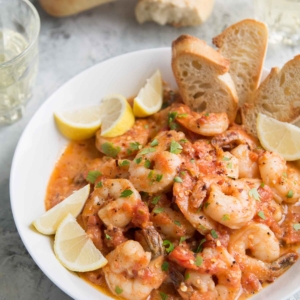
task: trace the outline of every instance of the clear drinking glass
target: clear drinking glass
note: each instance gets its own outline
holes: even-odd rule
[[[0,0],[0,123],[11,123],[21,118],[26,104],[28,100],[31,96],[37,73],[38,67],[38,37],[40,29],[40,21],[39,16],[34,6],[27,0]]]
[[[274,43],[281,42],[291,45],[295,45],[300,44],[300,0],[254,0],[255,17],[259,20],[264,22],[268,25],[269,29],[269,40]]]

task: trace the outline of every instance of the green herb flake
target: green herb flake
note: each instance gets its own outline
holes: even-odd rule
[[[169,124],[170,129],[173,130],[178,130],[179,129],[179,125],[173,122]]]
[[[260,201],[260,196],[256,188],[254,188],[249,191],[249,196],[255,199],[256,201]]]
[[[174,182],[180,183],[184,182],[182,180],[182,178],[181,178],[177,176],[177,177],[174,178]]]
[[[174,223],[175,225],[181,227],[182,225],[179,221],[175,220]]]
[[[230,216],[228,214],[224,214],[222,217],[222,221],[226,221],[230,220]]]
[[[177,117],[180,118],[185,118],[189,115],[186,113],[181,113],[183,114],[178,114]]]
[[[195,159],[191,159],[190,162],[194,164],[195,163]]]
[[[103,183],[101,181],[97,183],[95,187],[95,188],[99,188],[103,187]]]
[[[138,142],[131,142],[130,144],[130,148],[133,150],[139,150],[141,148],[141,144]]]
[[[203,262],[203,258],[199,255],[196,256],[195,264],[198,268],[199,267],[201,266]]]
[[[102,173],[96,170],[91,170],[93,171],[89,171],[87,176],[86,179],[89,182],[93,184],[94,184],[97,178],[102,175]]]
[[[118,146],[115,147],[112,143],[108,142],[106,142],[101,145],[101,151],[107,156],[114,158],[116,158],[119,153],[121,150],[122,149]]]
[[[183,143],[187,143],[187,140],[185,139],[182,139],[178,142],[185,144]]]
[[[132,192],[134,191],[127,189],[123,191],[120,196],[122,198],[126,198],[132,195],[134,193]]]
[[[158,145],[158,141],[159,140],[155,139],[150,143],[151,147],[154,147]]]
[[[176,111],[174,112],[169,112],[168,117],[168,121],[169,123],[174,121],[176,117],[178,114]]]
[[[146,159],[144,163],[144,167],[148,169],[150,168],[151,164],[151,162],[150,161]]]
[[[202,252],[203,248],[203,244],[207,241],[206,240],[204,237],[200,242],[198,246],[197,247],[196,251],[194,252],[198,253]]]
[[[173,140],[172,139],[170,146],[170,152],[174,154],[178,154],[181,153],[182,149],[183,149],[181,145],[177,142]]]
[[[211,204],[209,202],[205,202],[204,207],[205,208],[206,208]]]
[[[208,113],[206,113],[205,116],[207,117],[211,114]]]
[[[119,162],[121,161],[118,161],[118,165],[121,167],[128,166],[130,165],[130,161],[126,160],[122,160],[124,161]]]
[[[150,179],[152,179],[154,173],[153,170],[151,170],[148,175],[147,177]]]
[[[169,263],[165,261],[165,263],[164,261],[161,267],[162,271],[168,271],[169,267]]]
[[[264,188],[265,184],[263,181],[260,186],[262,188]]]
[[[228,163],[227,163],[226,167],[230,169],[232,169],[232,162]]]
[[[162,213],[164,210],[164,208],[158,207],[157,207],[153,209],[153,213],[158,214]]]
[[[282,175],[283,178],[287,178],[288,176],[286,172],[285,171]]]
[[[261,219],[266,220],[266,218],[263,211],[259,211],[258,214],[258,215]]]
[[[167,300],[168,299],[168,295],[164,294],[166,293],[160,292],[159,292],[161,299],[162,300]]]
[[[151,203],[155,205],[158,203],[161,197],[161,195],[157,196],[156,196],[152,199]]]
[[[135,163],[138,164],[142,161],[142,157],[137,158],[135,159]]]
[[[227,157],[223,156],[225,157],[222,157],[222,161],[230,161],[231,158]]]
[[[158,182],[160,182],[163,177],[163,174],[157,174],[156,177],[155,181],[156,180]]]
[[[168,240],[164,240],[163,242],[163,246],[165,246],[165,248],[167,252],[167,253],[171,253],[174,249],[174,244],[172,243]]]
[[[115,291],[117,295],[119,295],[123,292],[123,288],[122,290],[119,286],[116,286]]]
[[[294,194],[293,190],[289,190],[286,197],[288,198],[292,198]]]
[[[218,238],[218,235],[214,229],[212,229],[211,232],[212,237],[216,239]]]
[[[180,244],[182,244],[187,238],[183,236],[184,237],[180,237],[179,245]]]
[[[111,240],[112,239],[110,235],[106,234],[105,233],[105,237],[107,240]]]
[[[143,128],[148,129],[149,127],[149,125],[147,124],[143,126],[145,127]]]
[[[155,152],[157,150],[154,148],[145,148],[139,152],[139,155],[143,155]]]
[[[294,224],[293,223],[293,227],[295,231],[296,231],[300,230],[300,224],[298,223]]]
[[[188,280],[190,277],[190,273],[186,273],[185,276],[185,280]]]

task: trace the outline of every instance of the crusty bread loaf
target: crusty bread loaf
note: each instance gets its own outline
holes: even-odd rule
[[[135,10],[136,18],[139,23],[143,23],[148,21],[152,21],[156,22],[161,25],[170,24],[176,27],[187,26],[193,26],[198,25],[204,22],[210,15],[212,11],[214,3],[214,0],[147,0],[140,0],[137,5]]]
[[[263,65],[266,53],[268,40],[268,30],[266,24],[250,19],[246,19],[230,26],[222,33],[213,39],[213,43],[219,48],[219,52],[227,59],[230,61],[230,67],[229,72],[235,84],[240,106],[251,99],[251,95],[257,88],[260,81],[263,68]]]
[[[278,68],[272,68],[270,73],[252,96],[250,102],[242,107],[242,114],[243,124],[248,132],[256,136],[257,136],[256,127],[256,119],[259,112],[276,119],[280,121],[294,123],[299,120],[300,112],[300,54],[286,63],[281,70]]]
[[[110,2],[115,0],[60,0],[39,0],[40,4],[45,11],[49,14],[56,17],[61,17],[73,15],[92,8],[99,5],[109,2]]]
[[[229,62],[221,55],[203,41],[188,35],[182,35],[172,43],[172,69],[182,97],[184,102],[196,111],[219,112],[227,112],[230,121],[234,121],[238,106],[238,100],[233,82],[228,72],[229,66]]]

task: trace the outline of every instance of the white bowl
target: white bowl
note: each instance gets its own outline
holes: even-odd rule
[[[38,233],[32,228],[31,223],[46,211],[44,202],[48,181],[55,164],[69,141],[60,135],[55,126],[53,115],[54,111],[67,108],[81,107],[97,104],[104,95],[115,93],[119,93],[127,97],[135,95],[157,68],[161,70],[163,79],[174,87],[176,87],[171,68],[171,48],[160,48],[129,53],[103,62],[83,72],[65,84],[46,101],[35,114],[22,135],[15,152],[11,170],[10,185],[11,205],[15,222],[23,243],[36,263],[49,279],[71,297],[79,300],[94,299],[111,299],[81,279],[74,273],[67,270],[56,259],[53,250],[53,239]],[[268,299],[281,300],[293,295],[299,288],[300,261],[299,261],[274,283],[252,298],[254,300]]]

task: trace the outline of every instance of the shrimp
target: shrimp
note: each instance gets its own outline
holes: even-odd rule
[[[203,252],[197,255],[196,259],[192,254],[193,259],[188,259],[190,262],[190,269],[188,264],[185,277],[186,278],[185,282],[181,282],[177,290],[183,299],[192,300],[225,300],[236,299],[241,287],[241,271],[238,264],[237,264],[232,256],[227,252],[226,248],[220,245],[213,248],[209,247],[204,248]],[[174,259],[174,249],[171,259]],[[193,263],[197,258],[199,263]],[[188,251],[184,251],[188,255]]]
[[[188,171],[182,171],[181,176],[182,182],[178,182],[174,184],[173,189],[173,195],[175,198],[175,202],[184,216],[191,224],[194,228],[204,235],[212,229],[216,229],[216,225],[215,221],[208,216],[206,214],[202,209],[201,205],[207,193],[207,188],[206,183],[190,175]]]
[[[195,133],[205,136],[213,136],[222,133],[227,129],[229,125],[229,121],[228,117],[226,113],[198,113],[191,110],[187,105],[183,104],[172,105],[170,112],[173,113],[176,121],[178,123],[187,129]]]
[[[248,223],[254,216],[256,212],[256,200],[250,196],[250,188],[244,181],[238,180],[225,179],[219,183],[221,184],[213,183],[211,184],[208,198],[204,205],[204,211],[209,217],[218,222],[232,229],[236,229],[240,228]]]
[[[300,172],[292,166],[287,165],[284,159],[280,155],[273,152],[264,151],[260,156],[258,160],[259,167],[260,173],[264,183],[270,186],[274,191],[276,195],[275,200],[279,202],[294,203],[298,201],[300,197],[300,187],[299,183],[300,179]]]
[[[103,269],[104,275],[109,288],[113,294],[129,300],[143,300],[147,298],[153,289],[157,289],[162,283],[166,277],[166,273],[162,270],[163,256],[160,256],[150,262],[151,253],[144,251],[142,247],[137,241],[130,240],[116,247],[116,249],[109,253],[106,257],[108,264]]]
[[[230,237],[228,248],[229,253],[235,258],[243,272],[243,276],[248,277],[250,274],[257,279],[256,289],[261,289],[260,285],[258,281],[273,281],[275,277],[280,276],[288,267],[294,263],[298,256],[297,253],[289,252],[280,257],[280,249],[279,242],[268,226],[261,224],[252,223],[233,233]],[[246,288],[248,291],[251,287]],[[249,254],[251,251],[251,257]]]
[[[231,154],[233,154],[238,160],[239,178],[258,178],[259,176],[259,170],[257,161],[258,159],[258,154],[251,150],[250,150],[248,145],[246,144],[241,144],[231,150]]]
[[[136,154],[143,146],[147,144],[148,140],[151,138],[153,130],[155,130],[155,123],[150,120],[139,119],[135,121],[135,122],[132,128],[122,135],[117,137],[110,138],[101,136],[101,130],[96,132],[96,147],[99,151],[108,156],[115,158],[123,158],[131,156]]]
[[[129,170],[130,176],[130,180],[138,191],[141,191],[151,193],[155,193],[168,191],[171,187],[178,168],[181,164],[181,160],[179,153],[183,147],[178,142],[184,138],[184,134],[180,132],[179,133],[172,131],[159,133],[148,147],[141,150],[131,164]],[[173,144],[175,148],[173,150],[172,146]]]
[[[155,213],[155,207],[150,215],[150,219],[155,227],[165,238],[170,239],[178,239],[183,236],[187,238],[192,237],[195,232],[194,227],[186,220],[181,212],[176,211],[171,208],[167,207],[162,207],[163,211],[159,213],[160,214]]]

